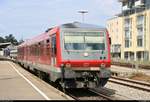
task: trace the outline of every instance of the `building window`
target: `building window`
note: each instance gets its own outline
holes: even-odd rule
[[[129,27],[131,22],[132,21],[128,18],[126,19],[125,20],[125,27]]]
[[[143,25],[144,23],[144,15],[141,15],[137,16],[137,25]]]
[[[138,38],[137,41],[137,45],[138,47],[142,47],[143,45],[143,39],[142,38]]]
[[[125,30],[125,38],[128,39],[129,39],[130,34],[129,31],[130,30]]]
[[[142,26],[141,28],[137,28],[138,36],[140,36],[138,35],[142,36],[144,32]]]
[[[128,57],[128,52],[125,52],[124,55],[124,57],[127,61]]]
[[[137,46],[139,47],[143,47],[143,43],[144,29],[144,15],[141,15],[137,16]]]
[[[125,48],[129,48],[130,46],[130,44],[129,39],[126,39],[125,42]]]
[[[131,29],[133,29],[131,27],[132,23],[131,18],[126,18],[124,21],[124,25],[125,39],[125,48],[128,48],[132,46],[132,42],[131,41],[132,37],[132,33]]]
[[[131,20],[132,19],[129,18],[125,19],[124,27],[126,29],[124,30],[125,32],[125,38],[128,39],[132,39],[131,24]]]

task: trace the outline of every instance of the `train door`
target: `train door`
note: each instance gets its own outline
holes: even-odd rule
[[[51,36],[51,53],[52,51],[51,58],[51,65],[55,65],[56,63],[56,51],[57,53],[56,48],[56,36],[54,35],[55,36]]]

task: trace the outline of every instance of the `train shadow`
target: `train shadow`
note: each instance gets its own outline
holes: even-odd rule
[[[115,94],[116,90],[107,88],[105,87],[98,87],[100,88],[95,88],[94,90],[100,93],[105,95],[110,96]]]
[[[79,88],[77,89],[68,89],[66,90],[67,92],[72,94],[77,97],[86,97],[93,96],[97,96],[99,95],[88,90],[88,87],[87,89],[85,88]],[[110,96],[115,94],[115,90],[103,87],[98,88],[92,89],[95,91],[104,95]]]
[[[76,89],[69,89],[65,90],[68,92],[66,93],[69,93],[76,97],[90,97],[99,96],[97,94],[89,91],[88,89],[84,88],[78,88]]]

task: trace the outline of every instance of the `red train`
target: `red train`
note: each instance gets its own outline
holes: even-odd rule
[[[44,33],[25,42],[18,46],[18,55],[17,60],[20,64],[33,71],[34,71],[40,75],[40,76],[48,78],[51,81],[61,85],[64,88],[81,88],[86,87],[91,88],[102,87],[106,84],[108,80],[111,75],[110,69],[109,69],[111,61],[110,58],[110,48],[109,37],[108,33],[106,29],[95,25],[87,24],[76,22],[72,23],[63,24],[59,26],[52,28],[51,28]]]

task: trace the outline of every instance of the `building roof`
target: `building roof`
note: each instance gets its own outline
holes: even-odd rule
[[[36,36],[30,39],[25,41],[18,46],[19,47],[26,45],[32,45],[33,43],[37,43],[43,40],[44,39],[48,38],[49,37],[48,33],[43,33],[41,34]]]
[[[0,43],[0,48],[5,48],[9,45],[11,45],[11,42],[6,42],[8,43]]]

